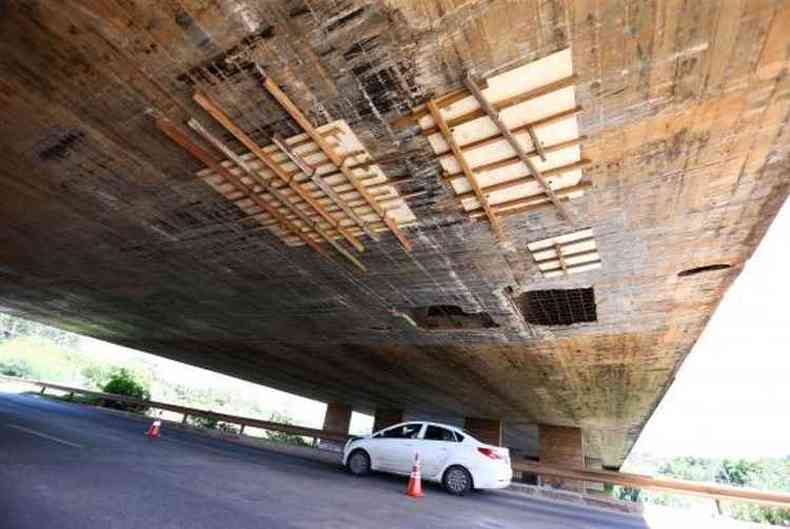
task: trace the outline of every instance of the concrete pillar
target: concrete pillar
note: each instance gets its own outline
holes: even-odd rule
[[[585,468],[585,461],[582,430],[580,428],[540,424],[539,428],[540,446],[540,463],[551,465],[581,469]],[[542,478],[543,483],[558,488],[580,492],[584,492],[584,483],[565,479],[546,476]]]
[[[376,432],[393,425],[404,421],[403,416],[403,410],[388,408],[376,408],[374,418],[373,432]]]
[[[464,429],[481,442],[497,446],[502,446],[502,424],[501,420],[493,419],[466,417],[464,424]]]
[[[589,482],[585,482],[585,491],[588,493],[601,494],[605,494],[605,484],[601,483]],[[595,458],[585,457],[585,468],[595,470],[603,470],[603,463],[601,459]]]
[[[348,433],[351,419],[352,408],[344,403],[332,402],[328,403],[323,426],[324,430],[335,432]]]

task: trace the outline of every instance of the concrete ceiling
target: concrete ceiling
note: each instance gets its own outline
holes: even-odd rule
[[[67,2],[1,2],[0,12],[0,310],[322,400],[342,400],[366,411],[381,405],[431,413],[505,418],[515,424],[548,423],[583,427],[591,455],[614,467],[621,463],[728,287],[754,250],[788,194],[790,4],[771,0],[470,2],[431,0],[407,2],[200,0],[83,0]],[[405,231],[415,248],[409,256],[390,235],[363,254],[369,273],[358,275],[322,259],[306,247],[287,248],[274,236],[239,220],[244,214],[193,174],[202,167],[158,132],[147,111],[154,108],[179,123],[192,116],[212,121],[190,98],[197,82],[233,113],[252,115],[238,122],[259,141],[299,130],[252,78],[221,70],[215,80],[201,78],[202,68],[252,44],[265,68],[317,124],[343,118],[375,156],[405,155],[382,167],[404,193],[425,192],[408,203],[418,223]],[[456,208],[427,142],[415,128],[395,129],[389,124],[429,97],[460,87],[467,70],[482,76],[568,48],[572,49],[585,157],[594,161],[583,173],[594,185],[569,205],[584,227],[593,227],[603,267],[567,277],[543,279],[525,245],[570,231],[552,206],[503,220],[511,245],[497,245],[487,224],[469,222]],[[598,321],[558,327],[526,325],[507,292],[594,287]],[[433,305],[455,305],[470,313],[487,312],[498,327],[452,331],[416,329],[398,314]],[[732,267],[679,278],[681,270],[722,263]]]

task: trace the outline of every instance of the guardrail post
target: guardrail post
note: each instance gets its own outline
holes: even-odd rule
[[[182,420],[182,424],[186,424],[189,415],[186,413],[184,413],[183,416]]]
[[[240,428],[239,435],[244,434],[245,426],[247,426],[243,423],[240,424]]]
[[[41,395],[44,395],[46,390],[46,386],[42,386],[40,392]]]

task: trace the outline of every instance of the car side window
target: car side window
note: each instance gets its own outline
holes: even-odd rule
[[[425,434],[423,438],[426,440],[442,441],[449,442],[459,442],[454,432],[445,428],[440,427],[432,425],[428,425]]]
[[[380,437],[394,439],[412,439],[417,437],[422,425],[418,423],[410,423],[389,429],[382,432]]]

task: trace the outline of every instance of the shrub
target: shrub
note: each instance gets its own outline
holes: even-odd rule
[[[272,430],[266,430],[264,435],[267,440],[283,443],[292,444],[299,446],[311,446],[304,437],[298,435]],[[270,417],[270,421],[284,424],[293,424],[291,418],[283,414],[275,412]]]
[[[14,358],[6,360],[0,361],[0,374],[8,376],[28,378],[32,378],[33,372],[32,368],[28,362],[23,359]]]
[[[129,369],[121,368],[113,371],[107,383],[103,386],[102,390],[107,393],[117,394],[144,400],[150,399],[150,393]],[[147,411],[148,406],[144,406],[116,401],[110,401],[105,405],[113,408],[141,413]]]
[[[189,424],[203,429],[216,430],[226,433],[233,434],[239,434],[239,427],[231,423],[222,422],[215,418],[210,418],[198,416],[191,416],[187,419]]]

